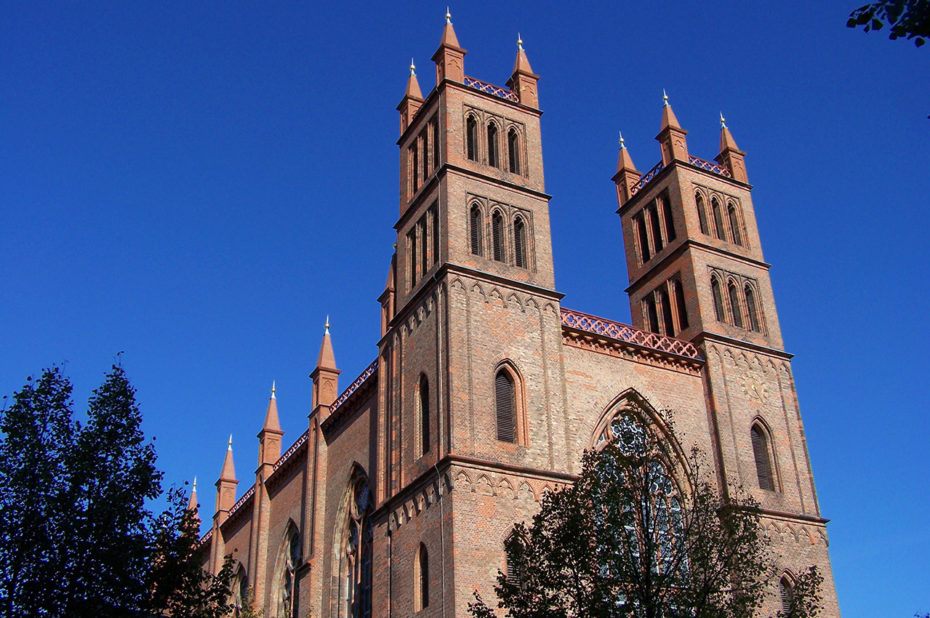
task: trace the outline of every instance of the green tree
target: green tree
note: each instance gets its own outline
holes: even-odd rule
[[[774,574],[767,539],[760,525],[758,507],[750,498],[736,499],[724,505],[715,486],[703,476],[702,456],[695,450],[686,463],[679,466],[668,435],[662,440],[630,413],[613,422],[614,441],[600,450],[584,453],[581,475],[575,483],[547,494],[531,525],[517,524],[505,544],[508,573],[499,572],[495,589],[500,605],[511,617],[625,616],[640,618],[679,617],[740,617],[753,615],[760,607]],[[794,587],[795,601],[787,616],[798,618],[817,615],[819,581],[815,571]],[[495,614],[476,593],[476,602],[468,607],[474,617],[489,618]]]
[[[923,46],[930,35],[930,0],[881,0],[860,7],[851,12],[846,25],[851,28],[862,27],[866,32],[882,29],[885,25],[889,25],[889,38],[893,40],[900,38],[913,39],[917,47]]]
[[[137,616],[164,613],[152,603],[156,590],[161,598],[181,597],[174,587],[182,587],[164,567],[169,540],[184,537],[186,541],[176,543],[171,558],[178,565],[194,564],[197,531],[185,517],[183,500],[172,494],[170,509],[157,519],[146,505],[161,494],[161,472],[157,470],[155,448],[141,432],[141,415],[133,389],[122,367],[116,364],[89,400],[86,424],[73,422],[72,384],[55,368],[46,370],[36,382],[28,378],[25,386],[13,396],[12,404],[0,411],[0,616]],[[216,578],[204,573],[199,582],[208,593],[206,605],[171,612],[173,616],[220,616],[205,609],[211,603],[225,611],[225,596],[217,591],[228,584],[229,573]]]
[[[230,584],[233,574],[233,560],[228,556],[219,574],[215,577],[202,568],[202,552],[199,546],[199,523],[195,511],[187,509],[184,490],[172,489],[169,493],[169,506],[155,522],[153,554],[149,576],[148,588],[152,591],[148,604],[148,611],[156,615],[169,615],[173,617],[220,618],[229,614],[233,608],[229,601]]]

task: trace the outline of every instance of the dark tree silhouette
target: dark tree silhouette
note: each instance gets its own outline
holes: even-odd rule
[[[851,12],[846,25],[851,28],[862,27],[866,32],[882,29],[885,25],[889,25],[889,38],[893,40],[900,38],[913,39],[917,47],[923,46],[930,35],[930,0],[880,0],[860,7]]]

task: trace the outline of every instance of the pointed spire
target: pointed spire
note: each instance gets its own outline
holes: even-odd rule
[[[329,315],[327,316],[324,328],[324,334],[317,362],[317,369],[337,369],[336,365],[330,333]]]
[[[522,38],[518,32],[518,37],[517,44],[518,48],[513,71],[514,75],[518,74],[534,75],[527,56],[523,47],[523,43]]]
[[[232,434],[230,434],[226,453],[219,481],[236,481],[236,476],[233,458],[232,441]]]
[[[416,68],[412,57],[411,59],[410,70],[404,98],[411,98],[419,100],[423,99],[422,93],[418,82],[415,70]]]
[[[280,432],[280,427],[275,394],[275,382],[273,381],[269,402],[263,426],[262,431]]]
[[[461,50],[459,43],[452,24],[450,11],[448,5],[445,16],[445,24],[441,41],[440,47],[450,47]]]
[[[197,480],[196,475],[193,480],[193,484],[187,508],[187,510],[192,510],[196,513],[198,509],[197,490]],[[199,521],[199,515],[198,518]]]
[[[720,153],[723,153],[729,150],[736,151],[740,151],[729,129],[726,124],[725,118],[721,111],[720,116],[721,133],[720,138]]]
[[[672,107],[669,103],[669,98],[665,90],[663,88],[663,109],[661,130],[668,128],[674,128],[681,129]]]
[[[636,169],[629,152],[625,145],[625,142],[621,131],[619,134],[619,146],[620,146],[618,159],[617,172],[619,173],[623,171],[636,171]]]

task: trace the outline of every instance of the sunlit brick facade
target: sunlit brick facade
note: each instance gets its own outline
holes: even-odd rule
[[[217,570],[226,554],[237,557],[238,588],[250,588],[266,616],[463,616],[476,590],[493,603],[495,574],[506,568],[503,543],[514,522],[531,518],[544,492],[574,480],[582,452],[609,438],[610,420],[629,409],[655,427],[672,417],[679,453],[697,446],[706,454],[723,496],[740,486],[760,502],[778,565],[765,615],[780,609],[779,587],[809,565],[817,565],[824,576],[825,616],[838,616],[824,521],[819,510],[790,364],[784,349],[743,158],[722,118],[720,153],[713,162],[689,155],[686,134],[666,101],[658,137],[662,161],[643,175],[622,145],[615,179],[628,266],[632,327],[564,308],[555,287],[547,196],[544,183],[537,81],[521,45],[506,88],[465,76],[463,50],[448,19],[435,60],[437,84],[424,98],[413,70],[400,106],[400,197],[396,248],[380,300],[382,333],[374,363],[343,390],[328,330],[313,374],[313,400],[308,429],[285,452],[273,395],[260,434],[258,473],[236,500],[237,482],[230,449],[219,481],[213,527],[203,541],[209,569]]]

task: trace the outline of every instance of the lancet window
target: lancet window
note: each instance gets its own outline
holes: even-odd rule
[[[728,215],[730,226],[730,230],[732,239],[735,244],[739,245],[743,245],[742,238],[741,229],[738,212],[734,204],[732,202],[728,204]]]
[[[477,121],[474,116],[468,115],[466,122],[466,154],[467,158],[473,161],[478,161],[478,130]]]
[[[517,406],[515,382],[513,377],[507,369],[501,368],[495,376],[495,396],[497,427],[497,439],[506,442],[517,442],[517,429],[516,424]]]
[[[755,423],[751,429],[751,439],[759,487],[766,490],[775,491],[775,484],[774,467],[771,457],[767,432],[759,423]]]
[[[695,192],[695,199],[699,223],[701,233],[707,235],[708,233],[708,227],[704,199],[700,192]]]
[[[731,281],[728,285],[728,293],[732,317],[734,325],[741,328],[743,327],[742,313],[739,300],[739,294],[737,285]]]
[[[494,122],[490,122],[487,126],[488,158],[488,164],[492,167],[499,167],[499,155],[498,132],[497,126]]]
[[[470,225],[470,239],[471,253],[479,256],[483,255],[483,248],[482,235],[483,217],[480,207],[475,203],[471,208],[469,221]]]
[[[429,388],[428,381],[425,375],[421,373],[418,383],[416,397],[416,415],[418,423],[419,439],[419,456],[427,453],[430,449],[430,407]]]
[[[504,224],[503,217],[500,211],[495,211],[492,216],[492,238],[493,260],[504,262],[505,256]]]
[[[723,218],[719,202],[716,198],[712,198],[711,202],[712,204],[712,211],[714,222],[716,237],[721,240],[726,240],[726,235]]]
[[[414,607],[415,611],[421,611],[429,606],[429,567],[428,552],[424,544],[420,543],[415,557],[414,572]]]
[[[518,174],[520,173],[520,160],[519,135],[516,129],[512,127],[508,132],[508,152],[509,170],[511,173]]]
[[[357,474],[344,503],[345,518],[341,533],[341,543],[336,548],[336,555],[339,581],[339,602],[337,614],[339,618],[371,618],[372,566],[372,547],[373,533],[370,519],[371,505],[371,497],[364,474]]]
[[[527,268],[527,257],[526,253],[527,249],[526,229],[526,225],[522,217],[517,216],[514,221],[513,229],[514,245],[514,259],[516,267]]]
[[[274,587],[272,591],[272,618],[291,618],[297,616],[297,605],[296,600],[298,596],[296,571],[300,564],[301,553],[299,532],[292,521],[288,526],[276,560]]]

